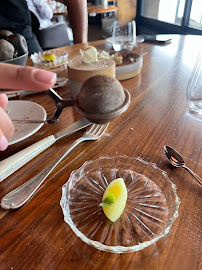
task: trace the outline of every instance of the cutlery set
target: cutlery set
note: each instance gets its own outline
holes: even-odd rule
[[[39,154],[41,153],[53,144],[58,140],[73,133],[90,125],[92,123],[87,120],[88,119],[83,118],[82,119],[72,124],[66,128],[60,131],[54,135],[51,135],[22,150],[0,162],[0,182],[2,181],[13,173],[31,160]]]
[[[48,176],[62,160],[66,157],[68,153],[74,149],[78,144],[84,141],[98,140],[98,139],[102,137],[108,126],[108,124],[102,124],[104,125],[97,124],[93,124],[88,131],[85,132],[83,136],[79,138],[73,143],[57,158],[38,174],[31,179],[29,181],[15,189],[3,197],[1,201],[1,207],[5,209],[15,209],[20,207],[28,201],[42,184]]]

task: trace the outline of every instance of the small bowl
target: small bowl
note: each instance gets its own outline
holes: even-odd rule
[[[57,68],[64,65],[67,65],[68,61],[68,54],[66,51],[54,50],[46,50],[48,51],[38,52],[40,53],[35,53],[30,56],[33,62],[35,67],[45,69],[50,69]],[[55,59],[54,61],[49,61],[44,59],[44,55],[46,54],[54,54],[56,58]]]
[[[25,55],[19,56],[19,57],[4,61],[1,61],[1,63],[5,63],[18,65],[25,66],[27,61],[28,56],[28,52],[24,54]]]
[[[178,216],[178,210],[180,202],[176,191],[176,187],[169,179],[166,173],[157,167],[156,164],[147,162],[138,157],[136,158],[124,156],[119,156],[111,157],[105,156],[94,160],[85,162],[79,169],[72,172],[68,180],[62,189],[62,197],[60,202],[63,212],[65,221],[79,238],[86,243],[98,249],[114,253],[125,253],[139,251],[151,245],[164,236],[169,232],[172,225]],[[128,196],[125,208],[121,216],[117,221],[113,223],[106,217],[100,204],[106,187],[114,180],[119,177],[123,178],[126,185]]]
[[[119,80],[124,80],[132,78],[138,75],[141,71],[143,63],[143,57],[140,55],[136,53],[132,52],[130,52],[127,56],[123,58],[123,63],[120,65],[116,66],[116,78]]]

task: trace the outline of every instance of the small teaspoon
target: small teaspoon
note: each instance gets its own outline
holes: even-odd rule
[[[166,144],[163,148],[165,154],[171,164],[176,167],[180,167],[184,168],[197,180],[200,185],[202,185],[202,179],[198,176],[190,169],[186,166],[183,158],[175,149],[167,145]]]

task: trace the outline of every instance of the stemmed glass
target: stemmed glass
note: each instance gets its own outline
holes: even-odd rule
[[[188,84],[186,93],[187,99],[190,109],[190,113],[193,113],[197,115],[201,115],[202,117],[202,54],[199,54],[190,78]]]
[[[135,21],[115,21],[113,25],[113,32],[112,36],[113,44],[113,48],[115,51],[119,51],[123,52],[128,53],[133,50],[133,49],[136,45],[136,25]]]

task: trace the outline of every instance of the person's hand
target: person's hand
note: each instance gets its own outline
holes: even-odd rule
[[[56,81],[56,75],[55,73],[30,67],[19,66],[0,63],[0,89],[16,89],[27,90],[39,91],[48,89],[54,85]],[[6,95],[1,93],[1,90],[0,91],[0,151],[4,151],[8,146],[8,141],[12,136],[14,132],[14,128],[12,122],[4,110],[7,104],[8,100]]]

